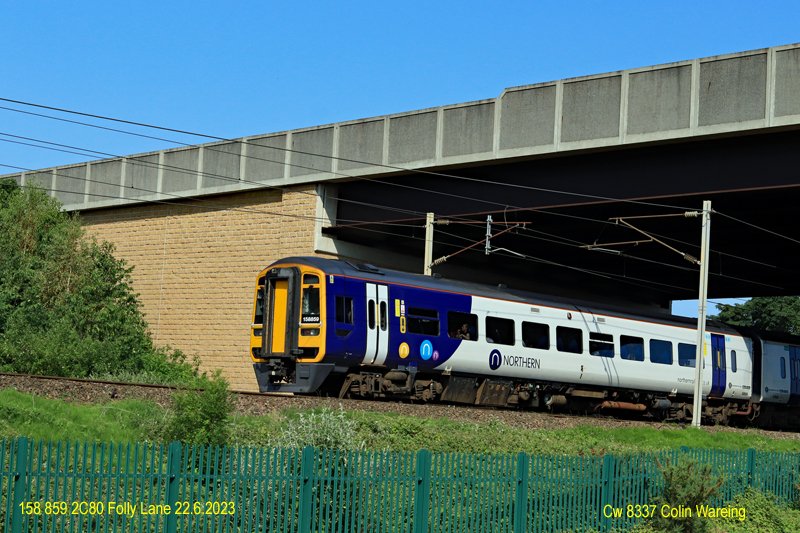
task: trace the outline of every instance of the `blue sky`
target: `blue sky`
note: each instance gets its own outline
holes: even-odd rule
[[[779,45],[800,42],[800,2],[633,1],[391,2],[212,2],[199,0],[171,2],[4,2],[1,16],[4,46],[0,50],[0,96],[226,137],[265,133],[498,96],[507,87]],[[117,154],[127,154],[170,147],[168,143],[125,136],[23,115],[0,109],[0,132]],[[83,161],[86,157],[0,142],[0,164],[38,168]],[[202,140],[185,136],[179,140],[192,143]],[[0,166],[0,174],[12,171]]]

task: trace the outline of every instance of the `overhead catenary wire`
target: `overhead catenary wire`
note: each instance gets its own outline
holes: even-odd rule
[[[637,261],[655,264],[663,267],[691,272],[695,272],[695,269],[691,267],[667,263],[633,255],[622,252],[618,256]],[[770,288],[784,289],[781,287],[748,279],[710,271],[710,275],[716,278],[729,279]],[[576,247],[585,247],[572,244],[559,242],[551,239],[550,242]],[[522,236],[530,238],[539,238],[537,237],[522,234]],[[522,228],[523,232],[527,228]],[[740,258],[745,260],[747,258]]]
[[[567,191],[561,191],[480,179],[474,178],[469,178],[452,174],[417,169],[413,170],[394,165],[387,165],[353,159],[343,158],[292,149],[276,147],[268,147],[280,150],[365,164],[372,166],[380,166],[400,170],[432,175],[442,176],[473,181],[481,181],[488,184],[512,186],[545,192],[557,192],[578,196],[584,196],[607,201],[623,201],[619,199],[589,195]],[[211,135],[201,134],[135,122],[79,112],[75,111],[8,99],[0,98],[2,100],[70,113],[126,123],[144,127],[150,127],[224,141],[246,143],[248,142],[241,139],[228,139]],[[446,196],[474,202],[479,202],[507,209],[510,205],[478,198],[455,194],[442,191],[415,187],[408,185],[349,175],[344,173],[329,171],[334,174],[357,179],[369,180],[387,185],[423,192]],[[192,146],[191,144],[160,137],[155,137],[133,132],[65,119],[2,106],[0,109],[8,110],[93,127],[99,128],[126,134],[161,140],[184,146]],[[598,220],[546,210],[564,206],[550,206],[546,208],[531,208],[512,206],[514,210],[531,210],[556,216],[562,216],[597,222]],[[281,162],[247,155],[244,157],[259,159],[278,164],[285,164],[313,170],[319,169],[291,163]],[[625,200],[626,202],[639,203],[645,205],[654,205],[679,209],[686,208],[633,200]],[[332,197],[332,199],[354,203],[358,202],[349,199]],[[448,217],[454,219],[461,218],[466,215],[452,215]],[[258,182],[249,182],[263,186],[266,184]],[[224,179],[237,180],[225,177],[218,177]],[[204,149],[215,150],[211,146]],[[425,215],[418,212],[420,218]]]
[[[248,180],[242,180],[221,175],[172,165],[129,159],[128,163],[135,166],[142,166],[148,168],[162,169],[184,174],[234,182],[235,183],[247,183],[257,185],[272,190],[291,190],[295,193],[316,196],[316,193],[295,190],[290,187],[281,187]],[[0,139],[3,142],[19,144],[44,149],[81,155],[86,155],[72,150],[80,150],[89,154],[98,154],[120,158],[125,157],[104,152],[38,139],[0,132],[0,135],[46,144],[52,146],[41,146],[27,142],[9,139]],[[374,207],[400,213],[415,214],[420,214],[420,212],[391,206],[385,206],[370,202],[362,202],[346,198],[330,197],[337,200],[358,205]],[[147,190],[156,194],[171,194],[169,193],[130,186],[142,190]],[[75,178],[68,175],[63,176],[69,178]],[[30,172],[39,172],[34,169]]]
[[[650,263],[657,264],[664,267],[686,271],[694,272],[694,268],[677,265],[667,264],[653,260],[627,254],[621,254],[621,257],[633,260]],[[730,279],[764,287],[775,289],[783,289],[783,287],[734,276],[716,273],[711,273],[715,278]],[[452,237],[468,241],[472,241],[469,238],[439,230],[437,232]],[[661,284],[686,291],[692,290],[688,288],[665,284]],[[551,241],[560,244],[579,248],[580,246],[573,244]],[[648,283],[660,283],[658,282],[653,282],[639,278],[633,278]],[[549,261],[537,257],[538,262]],[[591,269],[582,269],[586,272],[591,272]],[[609,277],[617,274],[608,273]],[[576,269],[581,271],[580,267],[574,267]],[[553,265],[561,263],[552,262]],[[538,237],[527,236],[530,238],[536,238]],[[518,252],[513,253],[518,255]]]
[[[535,263],[542,263],[565,268],[591,275],[640,287],[644,287],[662,292],[668,293],[666,290],[651,286],[654,285],[676,289],[692,293],[692,289],[688,289],[684,287],[676,286],[650,280],[627,277],[622,275],[589,269],[582,268],[536,257],[524,254],[501,254],[501,255]],[[399,236],[416,240],[424,241],[424,238],[420,237],[403,235],[369,228],[361,228],[361,231],[371,232],[393,236]],[[434,241],[435,244],[458,248],[462,248],[457,245],[446,242]],[[441,233],[465,240],[472,241],[471,239],[460,236],[437,231],[437,233]],[[483,255],[482,251],[478,250],[471,246],[465,250]]]
[[[546,264],[553,266],[561,267],[588,274],[631,284],[636,286],[652,288],[652,285],[671,288],[689,292],[691,290],[686,288],[645,279],[590,269],[582,268],[515,252],[510,257],[517,256],[521,259],[531,262]],[[234,211],[275,215],[281,217],[312,220],[320,220],[320,217],[282,213],[273,211],[222,205],[206,206],[194,204],[185,204],[172,201],[145,199],[144,202],[149,203],[201,209]],[[368,228],[357,228],[361,231],[417,240],[423,240],[423,238]],[[89,195],[109,199],[124,199],[123,197],[98,193],[88,193]],[[466,250],[449,242],[433,241],[440,246],[447,246],[459,249],[458,253]],[[464,237],[439,230],[439,233],[461,239],[467,239]],[[0,166],[25,170],[24,168],[0,163]],[[53,191],[69,194],[75,194],[75,191],[55,190]],[[407,225],[387,222],[387,224],[401,225],[411,227],[422,227],[417,225]],[[195,201],[191,198],[181,197],[179,198]]]
[[[779,289],[781,288],[773,285],[756,282],[746,279],[722,274],[712,273],[716,277],[720,277],[773,288]],[[177,199],[197,201],[204,201],[201,199],[195,199],[172,193],[159,192],[146,189],[139,188],[137,189],[156,194],[167,195]],[[25,139],[37,142],[42,142],[68,148],[73,148],[90,152],[101,153],[105,155],[114,155],[62,144],[25,137]],[[64,174],[57,174],[66,178],[84,181],[92,181],[113,186],[118,186],[118,184],[97,181]],[[277,216],[286,216],[286,214],[273,211],[255,210],[249,210],[247,211],[263,214],[273,214]],[[658,262],[627,254],[623,256],[631,259],[654,263],[663,264]],[[192,175],[196,175],[197,171],[177,167],[169,169],[177,171],[183,171]],[[321,220],[325,221],[325,219],[318,217],[295,215],[295,218],[314,220]],[[370,223],[377,224],[402,225],[402,222],[382,222],[374,221]],[[353,202],[374,207],[381,207],[371,203],[370,204],[354,201]],[[6,135],[18,138],[24,138],[23,137],[0,132],[0,135]],[[19,141],[13,141],[5,139],[0,139],[0,141],[14,142],[24,144],[29,144]],[[160,201],[149,201],[153,203],[161,203],[166,204],[172,202]],[[93,196],[108,198],[111,196],[105,195],[93,195]],[[72,191],[57,191],[74,194],[79,194]],[[676,265],[664,265],[676,268],[682,268]],[[417,227],[416,225],[410,224],[406,225],[410,227]],[[64,148],[57,148],[58,151],[64,151]],[[113,197],[120,199],[129,199],[121,197]],[[22,170],[33,171],[32,169],[24,169]],[[165,166],[158,164],[154,164],[156,166]],[[4,165],[2,166],[13,167],[10,165]],[[48,149],[51,147],[39,147]],[[210,178],[216,175],[210,174]],[[185,206],[189,204],[180,204]],[[593,221],[596,219],[588,219]],[[360,221],[352,221],[357,223]],[[523,225],[522,229],[526,229]],[[21,169],[21,167],[15,167]]]
[[[371,180],[376,182],[417,191],[436,194],[471,201],[475,201],[506,208],[510,205],[478,198],[435,190],[416,187],[405,184],[401,184],[376,180]],[[28,140],[62,147],[59,151],[81,155],[85,155],[64,148],[81,150],[92,154],[96,154],[118,158],[123,158],[124,156],[88,149],[42,140],[19,136],[11,134],[3,133],[5,135],[17,138],[24,138]],[[129,164],[150,166],[157,168],[167,168],[174,171],[194,175],[199,174],[197,170],[184,168],[158,163],[153,163],[145,161],[137,161],[133,158],[127,158]],[[281,187],[269,185],[249,180],[244,180],[203,172],[199,173],[207,177],[235,182],[245,182],[269,188],[285,189],[287,187]],[[370,203],[360,202],[350,199],[335,197],[331,199],[362,205],[379,208],[383,208],[418,215],[421,219],[422,213]],[[558,216],[563,216],[596,222],[608,223],[607,222],[589,218],[548,211],[543,208],[528,208],[512,206],[516,210],[532,210]],[[287,163],[248,155],[246,157],[278,164],[287,164]],[[318,170],[314,168],[292,163],[288,163],[288,165],[307,169]],[[467,215],[450,215],[449,218],[454,219],[462,218]],[[17,143],[37,147],[39,147],[35,145],[17,141]],[[349,177],[354,177],[347,174],[336,172],[332,173],[339,174]],[[44,115],[36,114],[38,116],[44,116],[48,118],[57,118]],[[366,223],[363,221],[353,221],[356,223]],[[368,180],[369,178],[358,177],[358,179],[363,179]],[[13,142],[15,141],[5,140],[7,142]],[[211,149],[209,146],[204,149]],[[116,131],[125,131],[123,130],[113,130]],[[178,143],[183,144],[189,145],[185,143]]]
[[[526,254],[515,252],[509,254],[499,254],[510,257],[516,257],[531,262],[549,264],[547,265],[557,266],[584,273],[618,281],[624,281],[642,287],[649,287],[645,284],[665,286],[684,291],[691,292],[692,289],[687,288],[644,279],[633,278],[623,275],[590,269],[587,269],[550,260],[540,258]],[[472,239],[442,231],[436,231],[445,235],[471,242]],[[483,253],[475,250],[474,244],[463,249],[463,251],[473,251],[479,253]],[[635,280],[640,283],[635,283],[629,280]],[[481,239],[478,244],[484,241]],[[510,250],[502,249],[507,252]]]
[[[655,203],[638,200],[617,198],[569,191],[487,180],[482,178],[472,178],[454,174],[422,169],[412,169],[402,166],[318,153],[278,146],[267,146],[269,148],[287,152],[377,167],[398,171],[415,173],[483,183],[491,185],[505,186],[543,192],[588,198],[603,201],[629,203],[672,209],[685,210],[687,207]],[[44,109],[91,118],[182,134],[217,141],[250,144],[248,140],[222,137],[215,135],[179,129],[96,114],[8,98],[0,97],[0,101],[26,106]],[[192,145],[177,141],[168,141],[179,145],[190,146]]]
[[[174,197],[174,199],[135,198],[135,200],[145,203],[182,207],[188,207],[193,209],[215,211],[221,210],[262,214],[268,214],[283,217],[325,222],[328,218],[306,215],[292,214],[269,210],[243,207],[233,204],[223,204],[216,201],[210,203],[201,198],[187,197],[172,193],[159,193],[146,189],[136,189],[145,192]],[[55,193],[87,195],[100,198],[120,200],[131,200],[131,198],[123,196],[90,192],[86,193],[60,189],[50,189]],[[98,181],[56,173],[56,177],[61,177],[119,187],[119,184]],[[390,221],[384,222],[374,222],[378,224],[406,227],[419,227],[419,225],[406,224]],[[12,168],[18,170],[35,172],[34,170],[19,166],[0,163],[0,167]],[[195,203],[181,203],[175,200],[188,200]],[[26,183],[23,187],[30,188],[37,187]]]
[[[649,280],[643,280],[595,270],[581,268],[527,255],[520,254],[521,259],[532,262],[549,264],[555,266],[559,266],[592,275],[623,282],[647,288],[646,284],[668,286],[662,283]],[[224,210],[272,214],[283,217],[316,220],[316,217],[260,210],[237,207],[228,207]],[[413,236],[369,228],[359,228],[360,231],[375,233],[396,237],[407,238],[414,240],[423,240],[422,238]],[[145,203],[162,204],[199,209],[209,209],[202,205],[178,203],[174,201],[154,200],[147,199]],[[121,199],[119,196],[96,193],[88,193],[92,196],[111,199]],[[448,242],[434,241],[436,245],[458,248],[458,246]],[[56,190],[54,192],[74,194],[74,191]],[[0,163],[0,166],[22,169],[21,168]],[[460,238],[464,237],[442,232],[440,233]],[[669,286],[681,290],[689,290],[678,286]],[[640,282],[636,284],[631,280]]]
[[[466,180],[499,186],[505,186],[545,192],[590,198],[605,201],[629,203],[673,209],[686,210],[686,207],[663,204],[634,199],[624,199],[553,189],[475,178],[421,169],[409,169],[401,166],[378,163],[276,146],[269,146],[268,148],[289,152],[356,163],[402,171]],[[249,143],[242,139],[230,139],[223,137],[112,117],[30,102],[0,97],[0,101],[103,120],[121,123],[220,141],[230,142]],[[56,117],[8,107],[0,105],[0,109],[22,113],[121,133],[159,140],[185,146],[192,146],[191,144],[162,137],[157,137],[139,133]],[[382,183],[437,194],[445,194],[452,197],[502,206],[503,204],[482,199],[427,189],[417,188],[403,184],[398,184],[377,180],[373,180]],[[530,210],[531,208],[512,206],[514,210]],[[800,243],[800,242],[772,231],[773,234]],[[558,214],[542,209],[538,210],[543,213]],[[266,160],[274,163],[287,164],[284,162]],[[341,175],[348,176],[347,174],[332,172]],[[361,180],[370,178],[356,177]],[[299,166],[290,162],[290,166]],[[265,185],[256,181],[260,185]],[[745,260],[749,259],[738,257]]]
[[[605,201],[636,204],[663,208],[685,210],[686,207],[645,201],[634,199],[625,199],[568,191],[495,181],[421,169],[410,169],[405,167],[317,153],[290,148],[274,146],[268,148],[289,152],[379,167],[400,171],[424,174],[483,183],[491,185],[520,188],[530,190],[588,198]],[[245,139],[232,139],[213,135],[129,120],[92,113],[88,113],[75,110],[20,100],[0,97],[0,101],[97,119],[176,133],[218,141],[248,143]],[[2,106],[1,109],[29,114],[122,133],[150,138],[185,146],[192,146],[187,143],[133,132],[65,119]],[[794,239],[790,237],[715,211],[717,213],[739,222],[791,241],[800,244],[800,240]],[[481,199],[469,198],[474,201],[481,201]],[[530,209],[522,207],[513,207],[517,209]],[[437,192],[431,190],[425,192]]]
[[[288,186],[283,187],[245,179],[236,178],[159,163],[154,163],[146,161],[138,161],[134,158],[105,152],[82,148],[44,140],[30,138],[7,133],[0,133],[7,136],[62,147],[57,149],[25,142],[6,139],[0,139],[0,141],[39,148],[50,149],[70,154],[93,157],[99,155],[127,160],[128,164],[167,169],[176,172],[203,176],[235,183],[247,183],[270,189],[286,190],[292,188]],[[360,202],[356,200],[331,196],[332,199],[348,203],[411,214],[421,214],[421,212],[394,207],[380,205],[373,202]],[[320,169],[296,163],[288,163],[260,157],[247,154],[246,158],[282,165],[316,171]],[[187,143],[110,128],[100,127],[108,130],[162,140],[187,146],[193,146]],[[355,179],[370,179],[351,175],[337,171],[329,171],[329,173]],[[424,192],[436,193],[437,191],[417,188],[396,183],[396,186],[418,190]],[[46,115],[30,113],[34,115],[57,120],[67,120]],[[87,126],[95,127],[95,125],[74,121],[67,121]],[[203,149],[227,153],[204,145]],[[294,191],[303,194],[317,195],[301,191]],[[256,145],[265,148],[278,148],[270,146]],[[14,110],[12,108],[0,107],[0,109]],[[87,153],[77,152],[73,150],[80,150]],[[309,152],[300,152],[315,156]],[[73,176],[64,176],[69,178]]]
[[[243,182],[259,185],[271,190],[287,190],[292,188],[267,185],[246,180],[241,180],[211,173],[170,165],[145,161],[137,161],[129,160],[129,164],[149,168],[162,169],[194,176],[198,176],[236,182]],[[104,152],[38,139],[0,132],[0,135],[46,144],[51,146],[42,146],[28,142],[17,140],[0,138],[0,142],[24,145],[47,150],[77,154],[86,156],[86,154],[74,151],[79,150],[92,154],[111,155],[115,157],[122,157]],[[395,212],[409,214],[420,214],[416,211],[378,204],[371,202],[364,202],[346,198],[330,197],[342,202],[388,210]],[[128,188],[146,191],[155,194],[169,195],[179,198],[190,198],[172,193],[143,188],[132,185]],[[119,187],[119,183],[104,182],[94,179],[89,180],[66,174],[57,174],[65,178],[72,179],[79,179]],[[303,191],[293,190],[294,193],[310,195],[316,197],[315,193]],[[24,172],[52,172],[47,170],[43,171],[32,169],[25,169]],[[140,200],[135,198],[124,198],[130,200]],[[3,165],[11,168],[13,165]]]
[[[767,233],[780,238],[787,240],[796,244],[800,244],[800,240],[791,237],[757,225],[737,218],[718,211],[713,209],[711,213],[719,215],[739,223]]]
[[[33,141],[58,146],[63,148],[52,148],[48,146],[39,146],[30,144],[31,146],[47,149],[54,149],[58,151],[70,151],[65,149],[68,148],[82,150],[86,152],[117,157],[121,157],[113,154],[67,145],[25,137],[0,132],[0,135],[4,135],[16,138],[22,138]],[[182,172],[190,174],[194,176],[198,174],[198,170],[188,169],[155,163],[143,162],[134,164],[143,164],[146,166],[150,166],[166,168],[178,172]],[[713,274],[716,276],[774,288],[781,288],[775,286],[741,278],[719,274]],[[142,190],[156,194],[167,195],[179,199],[197,201],[204,201],[200,199],[194,199],[172,193],[159,192],[146,189],[138,188],[138,190]],[[607,222],[600,220],[542,210],[540,211],[545,213],[562,215],[573,218],[577,218],[594,222]],[[66,178],[87,181],[94,181],[97,183],[104,183],[108,185],[117,186],[118,184],[104,182],[68,175],[60,175]],[[362,205],[379,208],[387,206],[380,206],[373,203],[368,203],[360,202],[348,199],[339,199],[345,201],[350,201]],[[234,179],[213,174],[200,172],[200,174],[209,177],[233,180]],[[651,261],[625,253],[625,257],[638,260],[647,261],[655,263],[655,261]],[[274,214],[280,216],[285,216],[281,213],[266,211],[252,211],[264,214]],[[317,217],[305,216],[296,216],[296,218],[301,218],[315,220],[325,220]],[[10,142],[29,145],[29,144],[24,142],[5,139],[0,139],[0,141]],[[400,220],[391,224],[398,225],[403,224]],[[371,221],[371,223],[378,224],[383,224],[383,222],[375,221]],[[409,213],[408,210],[397,209],[397,211]],[[79,194],[71,191],[60,191],[75,194]],[[107,195],[93,195],[100,197],[107,197]],[[31,168],[23,170],[34,172]],[[449,217],[458,219],[458,215]],[[361,223],[361,221],[351,221],[355,223]],[[408,224],[408,226],[416,227],[416,225]],[[157,202],[160,203],[170,203],[168,202]],[[10,167],[12,165],[2,165]],[[16,168],[22,169],[20,166]],[[416,214],[412,210],[411,213]]]
[[[690,272],[695,272],[693,268],[685,266],[666,263],[621,252],[617,256],[629,259],[652,264],[656,264],[663,267]],[[783,289],[783,287],[730,275],[712,272],[710,274],[716,278],[723,279],[729,279],[769,288],[778,289]],[[527,238],[541,240],[575,248],[582,248],[586,246],[579,241],[567,242],[562,242],[555,239],[544,239],[541,237],[521,233],[517,235]],[[467,238],[450,233],[441,230],[436,231],[452,237],[470,240]],[[527,226],[522,225],[517,228],[524,232],[528,230]]]
[[[473,178],[446,173],[407,168],[394,165],[389,165],[352,159],[276,146],[255,145],[278,150],[297,153],[319,157],[359,163],[401,171],[433,175],[482,183],[490,185],[504,186],[589,198],[603,201],[629,203],[673,209],[687,209],[686,207],[655,203],[632,199],[624,199],[530,186],[489,180],[482,178]],[[133,125],[147,128],[151,128],[226,142],[237,142],[247,144],[248,141],[241,139],[231,139],[210,135],[110,117],[5,98],[0,98],[0,100],[22,105],[37,107],[62,112]],[[548,210],[558,206],[548,206],[548,208],[537,208],[513,206],[478,198],[400,184],[371,179],[371,180],[388,185],[397,186],[419,191],[443,195],[475,202],[480,202],[517,210],[529,210],[554,215],[571,217],[594,222],[603,222],[592,218],[554,212]],[[0,106],[1,109],[23,113],[122,133],[150,138],[187,146],[191,146],[190,144],[163,138],[87,123]],[[750,259],[722,252],[714,252],[767,266],[774,266]],[[226,179],[240,182],[244,180],[217,175],[216,179]],[[301,165],[264,159],[270,162],[302,167]],[[369,179],[336,172],[327,171],[333,173],[359,179]],[[798,241],[769,230],[765,230],[775,235],[780,236],[799,243]],[[379,206],[362,202],[361,205],[367,205],[378,208],[388,208],[388,206]],[[342,198],[334,198],[340,201],[359,203],[353,200]],[[263,186],[270,187],[260,182],[251,182]],[[763,229],[755,225],[740,221],[756,228]],[[112,154],[102,154],[114,157],[124,157]],[[406,209],[409,214],[421,214]],[[451,219],[465,215],[450,215]],[[188,170],[195,176],[198,171]],[[304,167],[314,170],[320,170],[312,167]],[[636,256],[627,255],[632,259]],[[203,147],[208,150],[213,147]],[[397,209],[398,213],[404,210]],[[73,179],[73,176],[65,176]],[[364,221],[352,221],[358,223]]]
[[[688,209],[684,207],[632,199],[623,199],[554,189],[540,188],[518,184],[513,184],[432,171],[421,169],[410,169],[395,165],[390,165],[310,152],[283,147],[268,146],[276,150],[369,165],[397,170],[479,182],[494,185],[520,188],[545,192],[591,198],[607,201],[629,203],[674,209]],[[0,97],[2,101],[61,112],[121,123],[221,141],[245,143],[249,142],[242,139],[233,139],[144,123],[50,106],[29,102]],[[171,143],[184,146],[192,146],[192,144],[161,137],[154,136],[78,121],[12,108],[0,105],[0,109],[20,113],[66,122],[89,127]],[[717,214],[743,224],[795,243],[800,244],[799,240],[714,210],[713,213]],[[740,257],[738,258],[758,263],[760,262]]]

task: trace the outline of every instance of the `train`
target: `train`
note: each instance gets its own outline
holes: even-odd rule
[[[696,357],[698,352],[696,322],[676,316],[638,313],[509,289],[390,270],[359,262],[318,257],[290,257],[275,262],[257,274],[253,300],[250,351],[259,391],[340,396],[344,398],[391,399],[539,410],[633,415],[682,422],[692,420]],[[702,418],[706,423],[800,429],[800,338],[786,334],[756,331],[709,321],[702,346]]]

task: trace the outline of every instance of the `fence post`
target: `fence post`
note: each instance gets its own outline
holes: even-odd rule
[[[16,460],[13,485],[13,507],[11,519],[12,529],[12,533],[21,533],[23,530],[23,515],[21,506],[25,499],[27,492],[28,471],[27,473],[28,451],[29,443],[27,437],[21,437],[16,440]]]
[[[755,449],[749,448],[747,450],[747,487],[754,487],[755,468],[756,458],[756,453]]]
[[[602,510],[606,504],[610,504],[613,496],[613,487],[615,460],[614,456],[606,454],[603,458],[601,496],[600,509],[601,523],[601,530],[608,531],[612,528],[610,518],[606,517]]]
[[[428,518],[430,503],[431,461],[431,452],[427,450],[419,450],[416,459],[416,476],[417,484],[415,492],[415,505],[413,527],[413,533],[427,533],[428,529]]]
[[[528,494],[529,488],[529,456],[523,452],[518,453],[517,468],[517,480],[515,506],[515,514],[513,523],[514,527],[514,533],[525,533],[527,529]]]
[[[312,479],[314,471],[315,447],[307,446],[302,449],[301,476],[301,486],[299,508],[299,516],[298,533],[309,533],[311,529],[311,519],[314,507],[313,502],[313,486]]]
[[[175,510],[178,499],[179,490],[181,478],[181,469],[182,447],[181,442],[174,441],[169,444],[168,451],[168,466],[167,503],[172,511],[167,515],[165,532],[170,533],[174,533],[177,529],[177,517]]]

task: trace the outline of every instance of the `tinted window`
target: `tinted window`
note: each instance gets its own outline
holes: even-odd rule
[[[546,350],[550,349],[549,326],[545,324],[526,322],[522,322],[522,338],[523,346],[530,348],[533,348]]]
[[[582,353],[582,331],[578,329],[559,326],[557,329],[557,347],[558,351],[573,353]]]
[[[515,340],[514,331],[514,321],[509,319],[505,319],[494,317],[487,317],[485,322],[486,326],[486,341],[490,343],[509,345],[513,345]]]
[[[354,324],[353,317],[353,299],[350,297],[336,296],[336,312],[335,317],[336,321],[345,324]]]
[[[320,312],[319,287],[304,287],[302,293],[302,323],[320,323]]]
[[[383,300],[380,304],[380,331],[386,331],[387,327],[388,314],[387,311],[387,303]]]
[[[591,355],[606,357],[613,357],[614,355],[613,335],[594,332],[589,333],[590,344],[589,349]]]
[[[643,338],[622,335],[620,338],[620,354],[622,359],[640,361],[644,361],[644,343]]]
[[[731,350],[731,371],[735,373],[737,370],[736,352],[735,350]]]
[[[256,324],[264,324],[264,286],[259,286],[257,291],[254,322]]]
[[[375,329],[375,300],[368,300],[368,329],[372,330]]]
[[[476,341],[478,336],[478,319],[477,315],[452,311],[447,313],[448,327],[448,337],[472,341]]]
[[[695,367],[696,349],[696,345],[693,344],[679,343],[678,348],[679,365],[687,367]]]
[[[671,365],[673,361],[672,348],[672,342],[654,339],[651,339],[649,344],[650,350],[650,361],[654,363]]]
[[[439,336],[439,320],[437,311],[423,308],[419,308],[409,307],[406,320],[407,327],[407,331],[411,333],[435,336]]]
[[[305,274],[303,277],[303,283],[306,284],[318,284],[319,282],[319,278],[317,275],[311,274]]]

